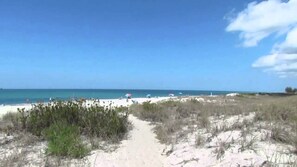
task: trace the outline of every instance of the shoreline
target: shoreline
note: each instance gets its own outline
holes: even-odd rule
[[[125,94],[132,94],[132,98],[146,98],[149,94],[151,98],[152,97],[166,97],[172,94],[178,97],[191,96],[225,95],[231,93],[253,93],[251,92],[241,91],[237,91],[205,90],[167,90],[133,89],[3,89],[0,93],[0,105],[11,105],[31,103],[41,103],[48,102],[52,99],[59,100],[69,100],[82,98],[85,99],[114,99],[125,98]]]
[[[111,105],[111,107],[119,107],[123,106],[124,107],[128,107],[133,104],[141,104],[144,102],[151,101],[152,103],[156,103],[161,101],[165,101],[170,99],[175,100],[179,100],[184,101],[188,99],[195,98],[197,98],[199,102],[200,100],[204,101],[203,97],[204,98],[219,97],[219,96],[226,97],[232,97],[238,95],[238,93],[228,93],[230,94],[220,95],[203,95],[195,96],[197,95],[189,96],[185,95],[181,96],[171,96],[153,97],[147,98],[149,97],[140,97],[132,98],[127,100],[127,98],[104,99],[98,99],[94,98],[90,99],[85,99],[87,105],[93,104],[94,102],[99,101],[99,105],[104,106],[106,107]],[[38,102],[34,103],[27,103],[9,104],[5,105],[1,104],[0,107],[0,118],[7,113],[12,112],[17,112],[18,107],[19,108],[25,108],[25,110],[27,110],[31,109],[34,104],[40,104]],[[50,103],[48,102],[39,102],[45,104]],[[61,100],[64,101],[69,101],[67,100]]]
[[[128,107],[136,101],[139,104],[150,101],[158,106],[158,111],[145,109],[137,106],[130,107],[130,113],[128,118],[132,126],[127,135],[118,145],[110,145],[107,143],[100,143],[103,148],[116,148],[109,150],[97,148],[93,150],[85,156],[83,162],[79,159],[63,159],[62,163],[69,164],[91,164],[94,166],[119,166],[128,167],[144,166],[149,167],[153,166],[176,167],[187,166],[191,167],[202,166],[265,166],[265,164],[278,164],[293,165],[297,162],[296,147],[291,141],[296,134],[289,129],[294,129],[295,125],[290,123],[294,123],[290,117],[296,118],[295,107],[291,100],[296,101],[296,97],[282,97],[266,96],[257,95],[247,96],[235,93],[232,93],[224,95],[204,96],[194,96],[147,98],[117,99],[110,99],[88,100],[83,103],[83,106],[98,105],[108,107],[126,106]],[[29,162],[34,166],[44,166],[45,159],[48,158],[44,152],[36,153],[36,150],[47,150],[47,143],[43,141],[41,142],[36,142],[31,146],[24,145],[21,149],[31,151],[21,154],[25,157],[40,157],[33,161]],[[15,148],[15,146],[24,140],[12,140],[18,136],[6,136],[3,132],[2,142],[11,141],[7,146],[9,149],[2,147],[3,152],[9,155],[10,148]],[[279,127],[279,123],[283,124],[282,117],[284,113],[288,123],[287,126],[292,128]],[[292,133],[292,137],[284,141],[277,140],[287,133]],[[274,112],[271,108],[271,103],[279,107],[280,111],[290,111],[288,112]],[[166,103],[161,102],[172,100],[175,107],[171,107]],[[5,106],[12,109],[23,107],[22,105]],[[259,105],[260,103],[262,107],[261,110],[254,110]],[[0,116],[4,108],[0,106]],[[274,121],[279,121],[272,124],[271,119],[271,115]],[[25,104],[29,108],[32,104]],[[15,153],[15,156],[20,156],[20,154]],[[276,130],[280,134],[275,134]]]
[[[165,100],[172,99],[178,99],[178,97],[172,97],[166,96],[168,97],[160,97],[142,98],[132,98],[127,100],[127,98],[117,99],[86,99],[86,105],[91,104],[97,101],[102,106],[109,106],[111,103],[112,107],[121,107],[119,106],[128,107],[135,103],[140,103],[140,104],[147,101],[150,101],[154,103]],[[0,105],[0,118],[7,113],[12,112],[17,112],[18,108],[25,108],[25,110],[27,110],[31,109],[34,104],[39,104],[37,103],[21,103],[17,104],[12,104],[4,105]],[[48,102],[41,102],[45,104],[50,103]],[[64,100],[62,101],[66,101],[68,100]]]
[[[110,100],[108,101],[115,100],[127,99],[127,98],[123,96],[124,97],[110,98],[78,98],[74,97],[76,98],[53,98],[53,100],[49,100],[52,98],[48,98],[48,100],[44,100],[28,102],[10,103],[0,103],[0,107],[3,106],[13,106],[20,105],[33,104],[44,103],[48,103],[52,101],[65,101],[78,100],[82,99],[87,100],[101,100],[105,101]],[[177,97],[175,98],[184,97],[192,97],[192,95],[180,95],[176,96],[171,96],[172,97]],[[148,97],[144,96],[142,97],[133,97],[130,99],[149,99]],[[152,96],[151,99],[154,98],[164,98],[171,97],[169,96]],[[193,95],[193,97],[200,96],[208,96],[206,95]]]

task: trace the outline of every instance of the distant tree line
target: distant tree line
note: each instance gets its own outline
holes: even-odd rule
[[[297,92],[297,88],[287,87],[286,86],[285,91],[286,93],[291,94],[296,94]]]

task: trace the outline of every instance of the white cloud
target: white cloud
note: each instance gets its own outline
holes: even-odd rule
[[[297,74],[297,54],[271,54],[273,55],[264,56],[259,58],[252,66],[254,67],[258,67],[265,68],[267,72],[273,72],[282,77],[296,76]]]
[[[263,1],[259,3],[253,2],[249,4],[247,8],[238,14],[236,18],[231,19],[231,23],[227,26],[226,30],[230,32],[233,31],[241,31],[241,38],[244,40],[243,45],[248,47],[251,46],[256,46],[260,40],[261,40],[273,33],[280,33],[287,29],[288,27],[293,25],[297,23],[297,0],[291,0],[287,2],[283,2],[280,0],[270,0],[266,1]]]
[[[279,44],[275,44],[272,50],[270,55],[263,56],[254,62],[252,66],[267,69],[264,71],[271,71],[275,73],[281,77],[297,76],[297,0],[282,1],[280,0],[269,0],[258,3],[254,2],[250,3],[246,9],[239,13],[235,18],[231,19],[230,23],[225,30],[229,32],[234,31],[240,31],[240,37],[243,41],[243,46],[248,47],[257,46],[260,41],[265,38],[273,34],[286,35],[286,39]]]
[[[271,54],[273,55],[264,56],[260,57],[252,66],[255,67],[272,67],[282,65],[289,65],[289,64],[297,62],[297,54]]]
[[[286,37],[285,41],[281,44],[277,46],[276,51],[277,52],[285,53],[290,54],[292,54],[297,53],[297,26],[289,32]],[[297,7],[296,9],[296,14],[297,12]],[[297,15],[296,16],[297,18]]]

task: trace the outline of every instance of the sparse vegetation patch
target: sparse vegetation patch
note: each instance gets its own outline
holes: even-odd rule
[[[128,130],[128,109],[124,107],[116,108],[110,108],[102,107],[95,103],[86,107],[85,101],[56,101],[46,104],[41,103],[33,106],[31,110],[19,109],[19,113],[7,113],[1,120],[12,123],[8,130],[9,133],[23,132],[35,135],[41,139],[46,139],[48,143],[47,153],[51,155],[80,158],[88,154],[91,148],[96,148],[93,144],[90,148],[83,144],[81,137],[83,136],[87,139],[92,139],[97,138],[97,140],[113,141],[113,142],[121,140]]]
[[[276,96],[248,94],[245,95],[230,97],[219,96],[217,97],[190,98],[185,101],[178,100],[166,102],[162,102],[154,104],[148,103],[131,107],[131,113],[142,119],[152,121],[156,126],[155,131],[159,140],[163,143],[174,145],[181,143],[193,141],[192,146],[196,149],[212,149],[211,153],[215,155],[216,159],[222,159],[227,151],[232,152],[237,149],[239,153],[250,152],[257,154],[259,143],[264,142],[269,142],[273,144],[281,144],[284,150],[276,150],[282,157],[285,149],[290,148],[291,157],[297,156],[297,96],[292,95],[288,96]],[[296,165],[297,157],[295,161],[290,160],[283,163],[292,165]],[[276,165],[278,165],[268,159],[266,160]],[[191,137],[194,136],[194,141]]]

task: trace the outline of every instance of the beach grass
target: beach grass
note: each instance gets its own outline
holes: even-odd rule
[[[91,147],[87,148],[86,144],[82,143],[81,137],[84,137],[90,140],[94,140],[94,138],[101,141],[116,142],[120,141],[125,135],[128,130],[129,123],[128,120],[128,109],[124,107],[111,108],[99,106],[98,104],[87,105],[85,101],[81,101],[55,101],[47,104],[41,103],[33,105],[32,109],[29,110],[19,109],[17,113],[9,113],[3,116],[2,121],[10,122],[9,127],[5,132],[12,134],[15,133],[23,132],[34,135],[41,139],[46,139],[48,143],[47,153],[51,155],[78,158],[84,157],[89,152],[91,148],[96,148],[94,143],[91,142]]]
[[[180,154],[175,149],[189,145],[194,147],[190,148],[204,151],[219,162],[234,151],[243,155],[248,152],[253,153],[259,151],[265,151],[265,146],[274,149],[275,153],[263,162],[278,166],[279,164],[292,165],[296,165],[297,147],[297,96],[287,96],[253,95],[246,94],[244,95],[228,97],[227,96],[175,98],[154,103],[148,101],[141,104],[133,104],[129,108],[121,107],[103,107],[96,104],[89,105],[83,101],[60,102],[58,101],[47,104],[38,104],[28,111],[20,109],[18,113],[9,113],[4,116],[1,121],[7,124],[5,132],[12,134],[22,133],[28,136],[34,136],[34,140],[47,140],[47,146],[46,153],[55,157],[81,158],[87,155],[90,150],[99,148],[98,143],[91,141],[120,141],[128,131],[129,123],[127,118],[129,113],[133,114],[140,119],[148,121],[155,125],[154,131],[160,142],[172,147],[169,151],[165,149],[166,155],[171,156]],[[281,158],[277,158],[289,156],[292,158]],[[90,142],[85,142],[87,138]]]
[[[174,101],[161,102],[153,104],[147,103],[132,106],[130,109],[132,114],[141,119],[153,122],[156,126],[155,131],[160,142],[171,145],[187,140],[188,135],[192,134],[196,134],[195,147],[207,147],[207,143],[217,140],[219,135],[226,133],[233,134],[240,130],[241,134],[240,140],[230,141],[219,141],[213,152],[218,159],[222,158],[231,145],[238,145],[240,153],[249,150],[254,151],[256,143],[262,141],[282,144],[285,147],[290,148],[290,152],[297,155],[297,96],[293,96],[245,95],[230,97],[219,96],[217,97],[203,97],[203,99],[192,98],[182,102],[178,100]],[[256,134],[261,132],[263,135],[261,139]],[[286,162],[290,165],[294,162]]]
[[[63,122],[58,122],[60,123],[53,124],[43,132],[45,137],[48,141],[48,147],[46,151],[49,154],[59,156],[70,156],[76,158],[81,158],[85,156],[89,151],[87,147],[83,144],[81,139],[80,136],[79,128],[77,126],[68,124]]]

